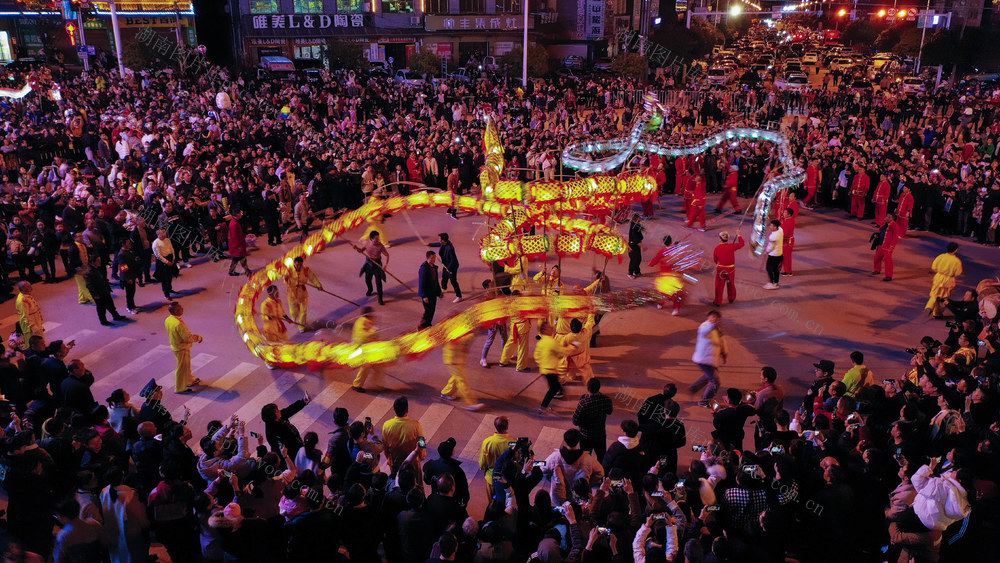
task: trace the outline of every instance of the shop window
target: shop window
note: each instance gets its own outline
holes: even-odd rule
[[[449,0],[425,0],[425,13],[432,14],[450,14]]]
[[[293,6],[294,13],[323,13],[323,0],[294,0]]]
[[[412,13],[414,10],[413,4],[414,0],[382,0],[382,13]]]
[[[513,14],[519,14],[523,12],[523,6],[520,0],[496,0],[496,13]]]
[[[279,12],[279,5],[278,0],[250,0],[250,12],[253,14],[273,14]]]
[[[486,14],[485,4],[485,0],[460,0],[460,12],[464,14]]]
[[[337,0],[337,12],[342,14],[347,13],[362,13],[365,3],[363,0]]]
[[[323,47],[319,45],[314,45],[310,46],[295,46],[294,51],[295,55],[294,56],[295,59],[300,59],[321,60]]]

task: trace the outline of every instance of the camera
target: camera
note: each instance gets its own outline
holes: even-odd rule
[[[554,506],[553,508],[553,512],[565,515],[566,511],[565,507],[560,505],[561,506]]]
[[[535,453],[531,450],[532,442],[528,437],[519,437],[516,441],[508,442],[508,446],[516,450],[517,454],[522,457],[532,457]]]
[[[906,348],[905,350],[908,354],[913,355],[919,354],[920,350],[916,348]]]
[[[960,325],[961,326],[958,322],[954,321],[949,321],[945,323],[945,326],[951,329],[956,329],[956,330],[960,329]]]

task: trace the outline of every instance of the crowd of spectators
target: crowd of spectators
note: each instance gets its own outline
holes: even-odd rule
[[[379,560],[400,561],[782,561],[789,554],[803,561],[892,560],[980,560],[996,526],[997,386],[996,325],[953,329],[953,343],[924,339],[906,375],[878,384],[869,370],[857,368],[849,391],[829,360],[817,363],[817,382],[796,415],[789,416],[776,372],[764,370],[757,396],[731,389],[716,415],[714,437],[690,444],[671,388],[647,400],[612,443],[601,432],[608,402],[593,385],[558,450],[536,454],[502,416],[480,450],[490,498],[484,514],[468,515],[469,478],[455,456],[458,439],[427,447],[403,397],[379,437],[372,426],[336,408],[333,432],[325,451],[315,433],[300,434],[291,420],[305,402],[262,409],[264,428],[253,430],[235,418],[195,430],[164,408],[155,383],[139,391],[141,406],[122,388],[100,405],[89,391],[94,378],[79,359],[66,362],[72,344],[31,337],[0,359],[4,432],[0,476],[8,497],[9,559],[53,558],[57,561],[146,561],[153,538],[177,561]],[[236,76],[214,68],[193,76],[145,72],[126,83],[100,68],[86,77],[54,76],[63,89],[59,103],[37,94],[2,105],[3,237],[19,279],[58,282],[57,255],[67,279],[87,267],[102,274],[127,239],[137,249],[141,282],[149,281],[152,237],[145,224],[166,231],[183,265],[201,252],[217,258],[226,245],[222,224],[240,211],[247,233],[282,236],[290,229],[307,229],[314,213],[337,213],[403,180],[461,192],[474,189],[483,160],[481,132],[486,113],[497,117],[511,167],[524,180],[559,174],[558,151],[570,141],[617,137],[637,111],[609,93],[637,87],[622,78],[558,79],[524,91],[487,82],[410,87],[334,72],[315,84]],[[821,162],[820,202],[842,202],[852,174],[881,172],[915,192],[917,226],[996,239],[988,221],[1000,206],[993,161],[998,123],[983,91],[944,91],[918,101],[886,93],[810,92],[792,106],[781,94],[748,92],[692,94],[651,137],[674,142],[741,113],[762,123],[803,108],[807,117],[789,124],[797,156]],[[714,150],[703,161],[710,191],[722,190],[724,175],[735,166],[742,195],[753,195],[770,168],[768,146],[749,141]],[[663,191],[677,185],[672,161],[653,160]],[[701,459],[679,468],[677,448],[698,447]],[[747,419],[756,421],[752,448],[744,445]],[[966,306],[962,323],[979,322]]]

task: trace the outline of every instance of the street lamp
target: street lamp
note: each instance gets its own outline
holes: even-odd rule
[[[729,13],[731,17],[735,17],[739,16],[742,12],[742,8],[738,5],[734,5],[729,8]]]

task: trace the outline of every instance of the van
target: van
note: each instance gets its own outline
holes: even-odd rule
[[[265,56],[261,58],[260,68],[258,70],[258,77],[262,76],[266,74],[271,74],[286,77],[291,76],[296,70],[293,62],[287,58],[279,56]]]

